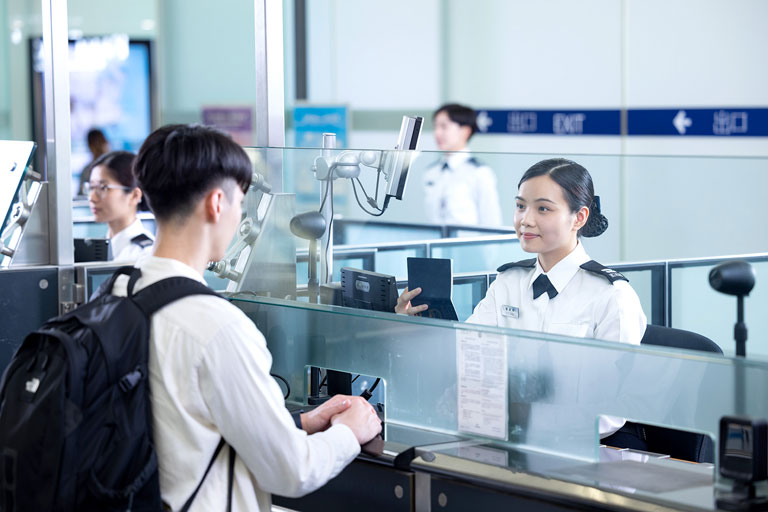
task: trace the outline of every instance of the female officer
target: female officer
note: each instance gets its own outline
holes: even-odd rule
[[[134,178],[132,171],[135,154],[125,151],[115,151],[103,155],[94,162],[89,180],[85,185],[85,191],[96,222],[106,222],[109,227],[108,234],[113,261],[134,262],[153,244],[154,236],[144,228],[137,216],[138,207],[143,206],[143,195]]]
[[[527,252],[536,253],[538,257],[503,265],[483,300],[476,307],[468,322],[636,344],[640,344],[646,325],[646,319],[637,296],[624,276],[591,260],[580,241],[579,236],[592,237],[602,234],[607,229],[607,219],[600,213],[599,200],[595,197],[592,179],[585,167],[569,160],[558,158],[541,161],[526,171],[518,185],[514,223],[522,249]],[[624,419],[603,417],[599,424],[602,439],[622,428],[618,434],[642,439],[643,435],[636,433],[633,423],[623,427]],[[420,293],[421,289],[405,290],[398,300],[395,312],[413,314],[428,309],[427,305],[411,307],[410,300]],[[642,444],[621,441],[626,446],[643,449]]]

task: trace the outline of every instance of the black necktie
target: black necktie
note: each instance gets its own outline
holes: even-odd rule
[[[533,283],[533,296],[534,300],[536,299],[545,292],[547,292],[549,299],[553,299],[558,293],[557,291],[548,278],[545,274],[540,274]]]
[[[444,162],[441,169],[444,172],[449,170],[450,168],[448,162]]]

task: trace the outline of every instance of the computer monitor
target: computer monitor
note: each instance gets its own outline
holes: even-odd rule
[[[109,261],[109,246],[110,240],[103,238],[74,238],[74,259],[76,263],[84,262],[105,261]]]
[[[378,311],[394,312],[398,297],[396,280],[394,276],[348,267],[342,267],[341,272],[342,305],[359,309],[366,309]]]
[[[416,116],[403,116],[396,151],[384,151],[381,160],[381,169],[386,177],[387,185],[385,204],[393,197],[398,200],[402,200],[407,180],[412,154],[410,150],[417,150],[423,122],[423,118]]]

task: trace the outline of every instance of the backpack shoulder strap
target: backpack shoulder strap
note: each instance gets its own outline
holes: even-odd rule
[[[102,283],[94,293],[88,299],[89,302],[103,295],[107,295],[111,293],[116,280],[122,275],[131,276],[137,272],[139,272],[140,277],[140,271],[132,266],[123,266],[118,268],[108,280]]]
[[[158,281],[134,294],[132,298],[144,313],[148,316],[150,316],[163,307],[175,301],[188,296],[195,295],[212,295],[225,299],[222,296],[212,290],[207,286],[193,279],[179,276],[175,276]]]
[[[180,510],[180,512],[187,512],[191,506],[202,485],[220,452],[226,443],[223,437],[222,437],[214,452],[204,473],[196,488]],[[230,450],[229,457],[230,455],[230,468],[229,477],[231,483],[232,476],[232,472],[234,465],[233,450]],[[229,483],[228,488],[228,511],[231,510],[231,488]]]

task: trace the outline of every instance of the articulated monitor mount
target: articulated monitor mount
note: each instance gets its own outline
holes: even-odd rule
[[[296,251],[295,242],[288,229],[290,220],[295,215],[295,198],[293,194],[271,194],[271,187],[260,174],[254,173],[250,190],[244,200],[244,216],[239,225],[235,236],[222,260],[210,263],[208,269],[219,277],[229,280],[226,290],[229,293],[248,293],[282,298],[295,296],[296,283]]]
[[[32,212],[33,207],[39,196],[42,187],[41,176],[29,168],[35,149],[35,142],[17,141],[0,141],[0,214],[2,221],[0,228],[0,267],[9,267],[17,251],[24,231]]]

